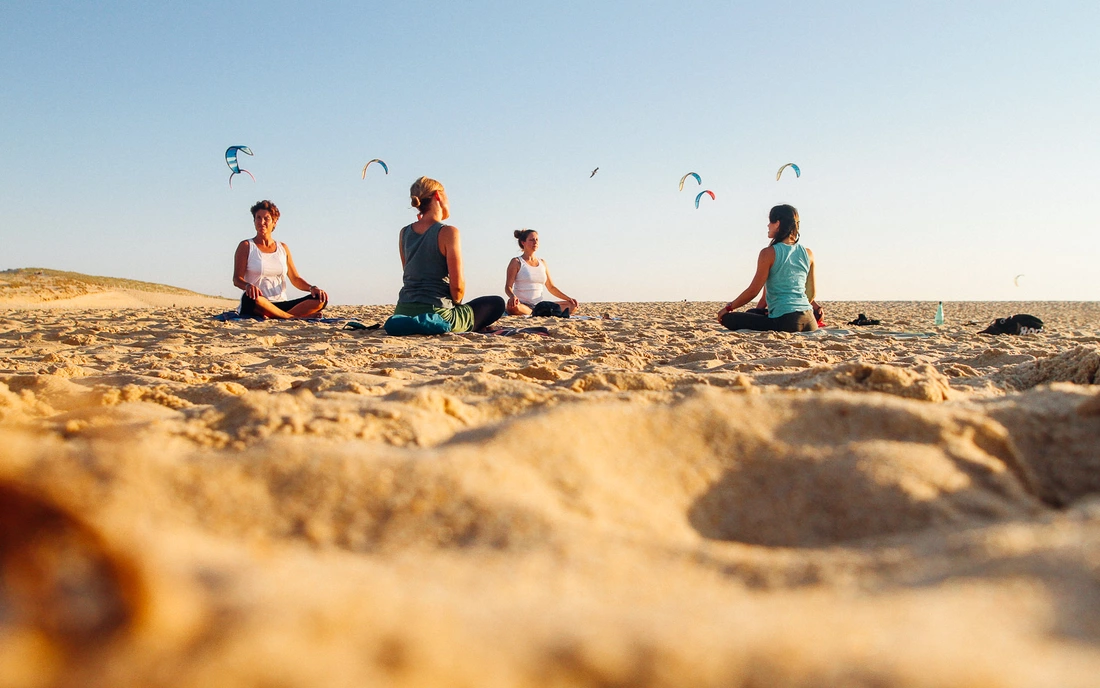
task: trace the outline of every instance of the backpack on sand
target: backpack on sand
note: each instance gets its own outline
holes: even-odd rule
[[[1018,335],[1040,333],[1043,328],[1043,321],[1035,316],[1027,314],[1018,314],[1007,318],[1000,318],[995,320],[991,325],[981,332],[987,334],[1011,334]]]
[[[549,301],[542,301],[535,305],[532,311],[531,315],[535,317],[569,317],[568,311],[563,311],[559,304]]]

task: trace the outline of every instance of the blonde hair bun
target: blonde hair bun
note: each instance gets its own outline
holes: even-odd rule
[[[415,208],[420,208],[429,205],[433,195],[443,190],[443,185],[436,180],[422,176],[411,185],[410,190],[411,205]]]

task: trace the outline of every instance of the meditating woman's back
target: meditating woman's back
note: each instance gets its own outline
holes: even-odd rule
[[[791,313],[810,310],[811,306],[806,294],[806,284],[811,262],[807,249],[801,244],[776,243],[772,247],[775,252],[775,261],[770,269],[766,284],[769,314],[773,318]]]
[[[420,303],[440,307],[444,306],[444,299],[450,301],[450,294],[447,259],[439,249],[439,233],[444,224],[436,221],[425,232],[419,234],[413,229],[413,225],[406,226],[401,233],[401,239],[405,260],[403,275],[403,286],[399,292],[398,303]]]

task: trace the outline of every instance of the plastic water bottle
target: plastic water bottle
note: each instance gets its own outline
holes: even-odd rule
[[[939,326],[943,325],[945,321],[943,307],[943,303],[939,302],[936,313],[935,318],[935,325]]]

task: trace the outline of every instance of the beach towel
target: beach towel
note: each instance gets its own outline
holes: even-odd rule
[[[234,310],[231,310],[212,316],[212,319],[223,322],[250,321],[289,322],[331,323],[342,323],[347,321],[347,318],[296,318],[292,320],[282,320],[275,318],[261,318],[246,316],[242,316]]]
[[[374,323],[369,326],[355,320],[348,320],[341,329],[350,330],[370,330],[379,329],[382,325],[379,323]]]
[[[937,333],[931,332],[907,331],[886,331],[884,332],[879,332],[861,333],[860,336],[868,336],[870,337],[883,336],[896,339],[929,338],[937,336]]]

